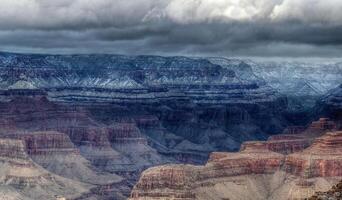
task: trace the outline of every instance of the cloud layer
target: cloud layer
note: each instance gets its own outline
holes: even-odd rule
[[[35,52],[64,53],[113,53],[136,54],[178,54],[201,55],[247,56],[339,56],[342,44],[342,1],[338,0],[72,0],[0,0],[0,50]]]

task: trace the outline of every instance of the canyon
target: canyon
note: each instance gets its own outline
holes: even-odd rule
[[[323,80],[316,76],[323,70],[319,66],[305,82],[315,85],[321,85],[323,89],[313,95],[311,91],[292,87],[288,91],[275,86],[292,79],[284,76],[279,84],[270,79],[271,75],[248,60],[217,58],[201,58],[146,56],[96,55],[51,55],[0,53],[0,143],[4,169],[0,174],[3,178],[0,184],[0,199],[16,199],[31,200],[39,198],[48,199],[97,200],[118,199],[238,199],[245,195],[242,199],[279,199],[287,197],[300,198],[317,191],[329,189],[341,177],[339,152],[340,144],[342,89],[337,83],[340,77],[339,64],[334,65]],[[299,76],[311,72],[306,65],[301,68]],[[292,91],[300,89],[293,102]],[[306,176],[308,162],[313,170]],[[306,101],[308,96],[313,97],[314,103]],[[17,178],[21,171],[26,173]],[[240,193],[247,188],[250,192]]]
[[[209,160],[204,166],[184,165],[166,165],[151,168],[143,172],[141,178],[134,188],[130,200],[149,199],[259,199],[304,199],[309,197],[317,191],[325,191],[338,182],[342,176],[342,159],[341,155],[342,147],[342,132],[338,131],[328,132],[320,131],[321,136],[313,140],[310,145],[302,140],[299,142],[297,137],[281,136],[287,141],[287,145],[281,145],[282,149],[281,154],[271,149],[279,150],[281,148],[274,148],[274,139],[264,142],[248,142],[243,144],[240,151],[236,153],[215,152],[211,154]],[[314,128],[312,127],[303,134],[307,134]],[[276,143],[281,143],[277,137]],[[327,128],[326,131],[334,129]],[[310,147],[305,148],[306,145]]]

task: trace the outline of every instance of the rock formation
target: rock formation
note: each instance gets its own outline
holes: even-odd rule
[[[331,200],[338,200],[342,199],[342,181],[336,185],[332,187],[332,189],[326,192],[318,192],[314,195],[311,197],[307,199],[309,200],[322,200],[326,199]]]
[[[31,160],[26,152],[25,142],[21,140],[11,139],[0,139],[0,177],[0,189],[2,198],[15,199],[33,200],[36,199],[46,199],[55,200],[56,196],[60,196],[72,199],[73,198],[77,198],[90,191],[91,187],[90,185],[84,184],[54,175],[37,165]]]
[[[55,132],[20,132],[22,133],[10,134],[6,137],[20,139],[25,142],[26,150],[31,159],[36,163],[42,166],[49,171],[64,177],[91,184],[100,185],[113,184],[121,181],[121,178],[113,174],[105,173],[97,171],[91,165],[88,160],[85,159],[81,156],[79,151],[74,145],[66,134]]]
[[[79,199],[93,198],[98,199],[124,199],[142,170],[157,165],[172,163],[204,164],[209,157],[208,163],[203,167],[196,167],[189,165],[175,165],[167,166],[146,171],[142,177],[145,181],[139,182],[133,194],[135,198],[163,195],[192,199],[196,198],[209,199],[210,194],[223,199],[230,195],[221,193],[224,184],[229,183],[236,190],[246,187],[250,188],[255,184],[263,187],[251,189],[250,196],[255,193],[262,199],[272,195],[278,197],[275,191],[289,175],[283,168],[287,162],[286,158],[292,156],[312,144],[314,138],[320,136],[329,129],[339,128],[324,118],[303,132],[303,126],[307,119],[301,115],[292,111],[294,107],[291,100],[287,98],[274,87],[268,76],[258,77],[253,64],[238,60],[232,60],[221,58],[201,58],[141,56],[95,55],[39,55],[0,53],[0,138],[20,139],[24,142],[28,158],[43,170],[47,170],[76,182],[87,188],[95,185],[90,192],[83,193]],[[264,142],[245,142],[238,153],[209,153],[219,151],[238,151],[244,141],[264,140],[270,138]],[[1,193],[12,191],[13,197],[23,194],[15,190],[5,190]],[[274,137],[290,124],[295,126],[288,128],[283,135]],[[144,187],[154,190],[142,196]],[[312,88],[310,84],[305,84],[305,93]],[[197,188],[210,188],[203,194]],[[164,185],[171,188],[166,194],[164,190]],[[223,179],[235,180],[228,183]],[[270,178],[276,179],[270,184]],[[285,192],[290,186],[286,184]],[[213,184],[211,180],[219,181]],[[217,189],[212,188],[217,183]],[[61,193],[61,198],[67,196]]]
[[[341,161],[342,135],[341,131],[327,133],[316,139],[311,146],[302,151],[287,155],[282,154],[271,151],[268,142],[246,142],[238,153],[212,153],[208,162],[205,166],[178,165],[170,165],[151,168],[142,173],[140,180],[134,188],[131,194],[131,200],[146,199],[239,199],[303,199],[310,196],[316,191],[324,191],[329,189],[341,176],[342,163]],[[293,146],[284,146],[293,150]],[[284,139],[289,139],[285,135]]]
[[[317,115],[329,117],[333,119],[337,122],[337,128],[341,129],[342,127],[342,85],[340,85],[340,86],[330,91],[323,96],[317,104],[315,108],[315,114]]]
[[[193,154],[198,157],[202,157],[202,163],[212,150],[237,150],[241,142],[253,139],[265,139],[270,134],[278,133],[289,123],[280,115],[286,107],[286,100],[259,78],[253,74],[251,67],[242,61],[226,65],[212,59],[176,57],[96,55],[80,55],[70,56],[13,54],[1,53],[0,58],[0,74],[1,82],[0,101],[9,101],[15,97],[22,95],[33,97],[45,93],[50,101],[88,109],[92,110],[95,118],[107,119],[124,117],[135,118],[135,115],[151,116],[156,117],[165,129],[164,134],[168,134],[168,138],[173,138],[173,141],[167,141],[154,145],[168,148],[167,154],[183,157]],[[143,133],[154,137],[154,130],[149,130]],[[179,145],[182,151],[172,152]],[[189,149],[185,149],[184,141],[189,145]],[[208,146],[199,151],[198,146]],[[198,133],[199,137],[193,137],[193,133]],[[187,153],[182,156],[180,152]],[[153,141],[159,141],[152,137]],[[139,125],[142,129],[147,128]]]
[[[296,153],[289,155],[286,159],[285,167],[287,171],[293,174],[311,177],[335,177],[342,176],[342,132],[340,131],[338,132],[330,132],[321,137],[317,138],[313,144],[308,148],[301,152]]]

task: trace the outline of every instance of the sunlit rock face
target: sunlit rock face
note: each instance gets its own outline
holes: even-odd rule
[[[289,155],[286,160],[286,170],[292,173],[300,175],[307,173],[306,175],[310,177],[342,177],[342,159],[341,155],[342,147],[342,132],[340,131],[338,132],[330,132],[321,137],[316,139],[314,143],[308,148],[301,152]]]
[[[295,153],[287,154],[276,153],[270,149],[269,142],[275,139],[299,139],[295,137],[291,138],[287,134],[282,137],[274,138],[266,142],[248,142],[242,145],[240,152],[234,153],[212,153],[209,160],[205,166],[179,165],[169,165],[151,168],[143,172],[139,181],[134,188],[131,194],[131,200],[144,199],[217,199],[302,199],[309,197],[316,191],[326,191],[342,177],[341,170],[341,150],[342,146],[341,142],[342,132],[339,131],[325,133],[323,136],[317,138],[308,148],[300,149]],[[293,150],[293,145],[287,145],[283,148],[288,148]]]

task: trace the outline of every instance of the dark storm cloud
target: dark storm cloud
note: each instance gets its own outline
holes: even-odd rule
[[[78,0],[0,0],[0,50],[7,51],[13,51],[59,53],[112,53],[135,54],[170,54],[244,56],[340,56],[342,44],[342,2],[337,0],[204,0]]]

